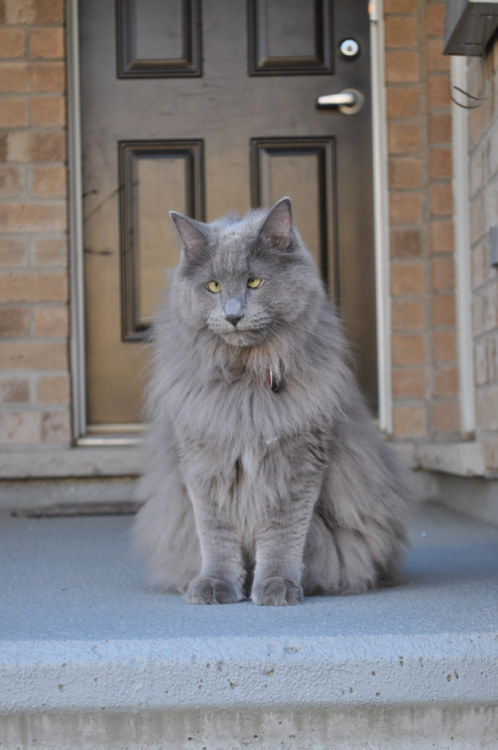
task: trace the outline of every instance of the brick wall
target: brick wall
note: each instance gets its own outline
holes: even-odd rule
[[[454,285],[452,167],[449,58],[442,56],[442,38],[444,22],[444,1],[385,0],[385,11],[389,170],[390,190],[393,396],[394,400],[394,433],[396,437],[410,439],[452,439],[459,431],[458,386]]]
[[[64,0],[0,0],[0,442],[4,444],[67,444],[70,439],[70,404],[68,365],[68,303],[65,102],[64,24]]]
[[[481,105],[469,113],[471,218],[474,358],[475,368],[477,433],[483,444],[487,467],[495,471],[498,467],[498,270],[490,264],[490,228],[498,225],[498,111],[496,98],[498,91],[498,40],[484,58],[469,59],[469,93],[484,99]]]

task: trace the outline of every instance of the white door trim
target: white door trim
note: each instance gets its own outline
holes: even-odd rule
[[[387,117],[385,75],[385,56],[383,6],[383,0],[374,0],[369,3],[370,25],[371,55],[372,127],[373,149],[373,171],[374,231],[376,280],[377,344],[378,372],[379,426],[382,431],[392,435],[393,425],[392,373],[391,352],[391,304],[390,279],[389,199],[387,128]]]
[[[78,0],[66,0],[67,91],[68,161],[69,169],[68,185],[69,207],[69,265],[71,304],[70,311],[70,364],[71,370],[73,439],[78,440],[85,435],[87,426],[86,397],[85,340],[83,223],[82,214],[83,207],[81,139],[79,35],[78,12]]]

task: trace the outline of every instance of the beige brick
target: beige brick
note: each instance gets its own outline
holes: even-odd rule
[[[30,54],[31,58],[62,59],[64,56],[64,29],[61,27],[48,27],[46,28],[32,28],[30,31]]]
[[[418,0],[385,0],[384,5],[384,12],[387,14],[393,13],[398,14],[414,14],[417,12],[418,4]]]
[[[69,443],[71,439],[71,430],[70,417],[68,411],[56,411],[52,412],[47,412],[42,415],[41,426],[41,439],[43,443],[65,444]]]
[[[36,0],[35,5],[35,16],[34,21],[38,24],[63,24],[64,20],[64,0]]]
[[[442,144],[451,146],[452,130],[452,122],[450,113],[434,113],[429,115],[429,143],[432,145]]]
[[[390,219],[392,224],[410,224],[420,222],[422,218],[422,197],[421,193],[415,192],[390,193]]]
[[[449,362],[447,363],[455,362],[457,358],[457,342],[455,330],[437,330],[432,333],[433,345],[433,360],[438,363]]]
[[[33,169],[33,194],[37,197],[66,197],[66,168],[63,166],[50,166],[48,167],[38,167]]]
[[[439,397],[458,396],[458,384],[459,380],[458,375],[458,369],[454,366],[448,366],[444,367],[436,367],[434,375],[434,396]]]
[[[0,338],[16,338],[28,335],[30,331],[30,320],[29,309],[25,307],[0,307]]]
[[[10,24],[16,24],[33,23],[35,19],[35,4],[34,0],[2,0],[3,18],[3,22]]]
[[[406,300],[394,298],[392,304],[392,328],[397,331],[406,330],[419,330],[423,329],[424,323],[424,306],[422,300]]]
[[[391,121],[388,125],[388,149],[390,154],[401,154],[405,155],[411,153],[419,152],[421,147],[421,125],[417,122]]]
[[[407,333],[401,334],[392,334],[392,358],[394,366],[413,366],[425,364],[426,354],[424,338],[422,334]]]
[[[474,348],[474,370],[476,385],[479,386],[488,383],[489,381],[488,365],[486,353],[486,341],[482,340],[476,342]]]
[[[488,243],[485,241],[476,246],[472,251],[471,257],[472,271],[472,283],[473,289],[476,289],[484,284],[487,279],[488,273]]]
[[[23,187],[21,174],[19,169],[15,167],[9,167],[0,165],[0,198],[10,198],[19,197],[22,193]]]
[[[419,258],[422,254],[422,241],[420,229],[400,229],[396,228],[391,230],[390,235],[390,245],[391,257],[399,259],[406,259]]]
[[[25,51],[25,33],[23,29],[16,28],[0,27],[0,58],[23,58]]]
[[[449,71],[450,67],[450,57],[443,55],[443,40],[438,38],[439,39],[429,39],[426,43],[426,50],[427,70],[432,72],[433,71],[442,72]]]
[[[25,267],[27,260],[26,242],[23,240],[15,238],[0,238],[0,267]]]
[[[491,331],[498,327],[498,287],[497,283],[490,283],[484,288],[483,301],[484,305],[483,310],[483,323],[485,331]]]
[[[68,297],[68,282],[66,272],[22,272],[8,271],[0,274],[0,298],[4,302],[66,302]]]
[[[65,99],[63,96],[40,96],[31,98],[31,121],[33,126],[40,126],[49,127],[64,126],[66,122]]]
[[[454,294],[437,294],[432,297],[431,302],[431,318],[433,327],[452,326],[456,326],[456,317],[455,298]]]
[[[69,376],[59,375],[61,376],[47,376],[39,378],[37,385],[37,399],[39,403],[61,404],[65,404],[69,405],[70,397]]]
[[[442,36],[444,32],[444,24],[445,8],[444,4],[438,4],[426,3],[426,31],[429,36]]]
[[[20,377],[15,378],[0,379],[0,403],[25,403],[29,401],[29,384],[27,380]]]
[[[432,109],[451,106],[451,84],[449,74],[430,74],[427,81],[428,103],[430,109]]]
[[[50,266],[67,267],[68,245],[66,238],[50,238],[35,238],[34,242],[33,257],[32,262],[34,266]]]
[[[452,256],[434,257],[431,262],[431,283],[433,291],[453,290],[455,283],[455,270],[453,258]]]
[[[429,175],[430,179],[435,179],[442,178],[451,179],[453,170],[452,167],[452,151],[448,148],[441,147],[439,148],[431,148],[429,155]]]
[[[31,91],[38,93],[57,93],[64,92],[65,88],[65,66],[64,62],[37,62],[32,64],[31,69]]]
[[[31,71],[29,66],[23,62],[1,63],[0,88],[0,93],[24,93],[30,91],[31,85]]]
[[[433,404],[432,411],[433,424],[436,431],[441,432],[457,432],[459,429],[459,408],[456,400],[437,401]]]
[[[391,267],[391,293],[394,295],[419,295],[423,293],[425,288],[424,275],[424,269],[422,263],[405,263],[401,264],[395,263]]]
[[[396,437],[411,438],[419,438],[425,436],[427,431],[427,420],[426,407],[421,405],[419,406],[400,406],[394,406],[393,415],[393,421],[394,433]]]
[[[482,439],[483,450],[484,452],[485,464],[488,469],[496,471],[498,468],[498,436],[494,435],[490,435],[492,436],[487,436]]]
[[[65,202],[51,203],[25,203],[21,204],[0,202],[0,224],[6,232],[18,232],[54,231],[56,232],[65,231],[67,227],[67,210]]]
[[[7,133],[7,161],[12,162],[60,162],[65,161],[66,155],[66,139],[65,134],[62,130],[45,132],[33,131],[20,131]]]
[[[421,399],[425,398],[427,385],[426,384],[427,378],[426,373],[424,368],[412,368],[408,369],[403,369],[399,370],[395,369],[392,374],[393,380],[393,395],[398,398],[417,399]]]
[[[28,114],[27,99],[24,97],[5,97],[0,99],[0,128],[6,128],[23,127],[27,125],[28,119]]]
[[[391,17],[387,16],[385,23],[385,43],[387,48],[406,47],[416,47],[418,43],[418,30],[417,19],[414,17]]]
[[[41,413],[24,411],[15,413],[0,413],[0,443],[5,444],[22,444],[37,443],[40,441],[41,427]]]
[[[453,214],[454,206],[452,184],[448,182],[449,183],[437,183],[430,186],[430,208],[432,216],[450,216]]]
[[[471,243],[474,244],[482,238],[488,231],[485,208],[484,196],[481,194],[475,197],[470,203],[470,234]]]
[[[66,342],[46,342],[30,341],[16,342],[0,341],[0,370],[12,370],[49,371],[68,371],[68,364],[67,347]]]
[[[389,183],[392,188],[417,188],[422,186],[422,161],[418,158],[412,157],[396,156],[389,159]]]
[[[452,220],[438,220],[430,223],[429,228],[429,243],[431,252],[433,253],[454,252],[454,226]]]
[[[392,51],[386,53],[386,79],[388,83],[413,83],[419,81],[419,58],[417,53],[413,52],[396,52]]]
[[[21,24],[25,23],[34,24],[62,24],[64,20],[64,5],[63,0],[2,0],[5,22],[11,24]]]
[[[36,308],[34,316],[34,332],[36,336],[57,337],[61,337],[68,336],[69,332],[68,308],[65,306],[45,306]]]
[[[402,87],[389,87],[387,90],[387,114],[389,118],[412,118],[417,117],[420,113],[421,102],[420,101],[420,92],[418,86],[411,86]]]

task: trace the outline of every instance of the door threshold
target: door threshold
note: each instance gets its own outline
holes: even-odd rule
[[[133,446],[141,443],[143,434],[145,429],[145,425],[138,423],[134,424],[107,424],[93,425],[89,426],[85,435],[77,438],[76,445],[83,447],[98,447]]]

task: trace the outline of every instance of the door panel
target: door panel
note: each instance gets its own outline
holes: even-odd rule
[[[208,222],[232,209],[244,213],[250,205],[268,205],[287,193],[293,198],[297,225],[341,311],[357,359],[359,379],[375,407],[376,388],[374,274],[369,76],[369,26],[366,0],[345,3],[328,0],[182,0],[80,0],[83,151],[85,276],[86,297],[88,412],[90,426],[139,422],[147,352],[141,344],[165,282],[165,269],[176,265],[179,244],[166,212],[172,208]],[[365,107],[356,116],[316,108],[316,97],[347,88],[360,89],[365,98]],[[353,37],[360,43],[360,54],[354,59],[339,54],[340,41]]]

